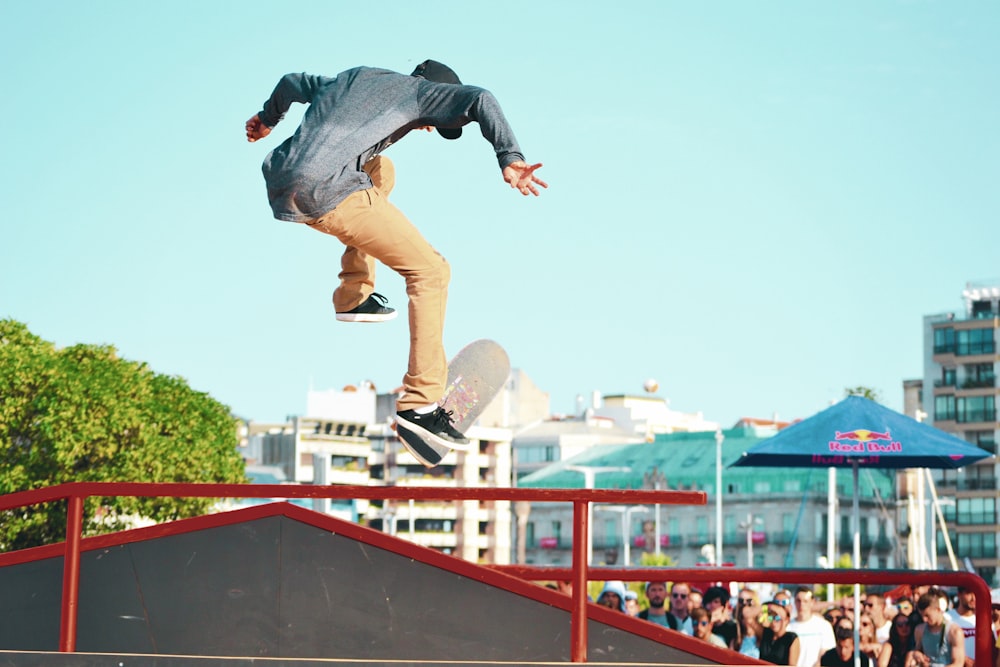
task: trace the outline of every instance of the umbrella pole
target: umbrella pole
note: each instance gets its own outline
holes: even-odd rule
[[[860,555],[859,482],[859,464],[857,460],[852,460],[853,491],[852,512],[853,534],[853,566],[856,570],[861,568]],[[854,667],[860,667],[860,615],[861,611],[860,596],[860,584],[855,582],[853,591],[854,611],[854,640],[855,644],[854,659]]]

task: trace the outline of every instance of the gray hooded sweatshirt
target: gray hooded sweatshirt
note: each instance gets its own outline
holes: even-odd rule
[[[501,169],[524,158],[498,103],[488,91],[474,86],[439,83],[382,69],[359,67],[341,73],[334,78],[304,74],[286,74],[278,83],[259,115],[265,126],[274,127],[294,102],[310,104],[297,131],[267,156],[262,168],[274,217],[285,221],[304,222],[323,216],[353,193],[372,187],[371,180],[361,167],[371,158],[415,128],[423,126],[458,128],[473,121],[478,122],[483,135],[493,146]]]

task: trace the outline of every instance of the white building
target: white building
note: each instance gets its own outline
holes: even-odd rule
[[[396,395],[378,395],[370,384],[341,391],[310,392],[307,401],[310,416],[294,417],[283,425],[248,425],[244,456],[250,463],[280,467],[289,481],[330,485],[438,487],[473,486],[502,487],[511,486],[511,429],[493,426],[474,425],[466,435],[479,445],[468,452],[450,451],[439,465],[429,469],[420,463],[403,447],[391,427]],[[510,562],[511,509],[509,501],[484,502],[472,501],[453,502],[427,501],[399,502],[357,499],[349,501],[316,501],[315,509],[351,519],[471,561],[505,564]],[[494,419],[501,420],[503,415],[494,410]],[[497,401],[510,401],[502,395]]]

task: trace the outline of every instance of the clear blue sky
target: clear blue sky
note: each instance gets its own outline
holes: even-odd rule
[[[258,144],[246,144],[242,127],[286,71],[334,74],[360,64],[408,71],[429,56],[450,64],[466,82],[489,88],[499,99],[530,162],[540,161],[551,188],[539,198],[523,198],[505,186],[490,147],[474,130],[455,143],[418,132],[388,150],[399,171],[394,201],[450,261],[453,273],[446,337],[449,355],[474,338],[493,337],[552,399],[553,411],[570,412],[579,393],[640,393],[646,377],[657,378],[672,407],[728,424],[743,416],[807,417],[859,384],[880,389],[890,407],[901,408],[901,381],[922,374],[922,315],[959,309],[965,281],[1000,278],[1000,85],[1000,4],[992,0],[785,2],[706,1],[482,3],[193,1],[162,3],[19,1],[0,2],[0,86],[4,102],[3,160],[0,164],[0,315],[26,322],[37,335],[61,345],[104,342],[161,373],[181,375],[243,416],[265,422],[304,412],[306,391],[373,380],[381,391],[396,387],[405,369],[408,340],[405,318],[381,326],[337,323],[330,303],[342,246],[334,239],[270,217],[259,167],[266,153],[294,131],[300,108]],[[383,267],[377,289],[405,310],[403,280]]]

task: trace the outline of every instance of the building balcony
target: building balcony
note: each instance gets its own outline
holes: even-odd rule
[[[957,481],[956,490],[961,491],[994,490],[998,488],[996,478],[976,478],[972,479],[965,479]]]

